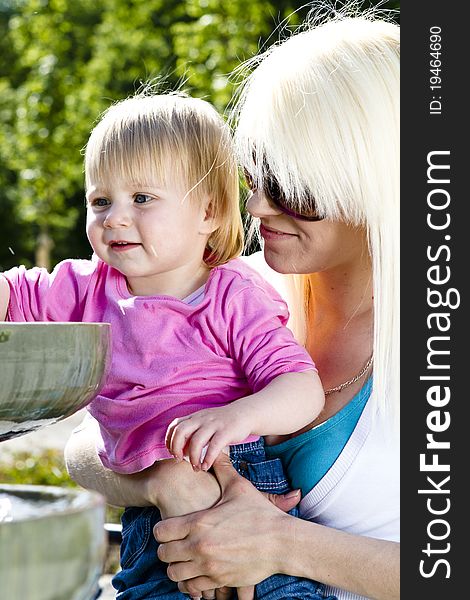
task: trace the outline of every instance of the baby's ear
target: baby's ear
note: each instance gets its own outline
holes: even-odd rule
[[[209,196],[203,203],[203,207],[204,213],[203,220],[201,224],[201,234],[210,235],[219,227],[220,223],[220,218],[217,218],[214,214],[214,204]]]

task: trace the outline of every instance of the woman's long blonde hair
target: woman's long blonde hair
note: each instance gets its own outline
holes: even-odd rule
[[[381,415],[398,417],[399,399],[399,27],[395,24],[368,16],[350,16],[342,14],[309,27],[256,58],[256,67],[244,83],[234,114],[237,122],[236,143],[241,163],[262,186],[263,168],[267,166],[276,177],[285,194],[301,207],[307,197],[314,197],[319,213],[328,219],[366,228],[372,264],[374,303],[374,337],[373,346],[374,366],[373,397]],[[308,286],[308,275],[291,276],[293,328],[300,341],[306,340],[306,307],[312,292]]]

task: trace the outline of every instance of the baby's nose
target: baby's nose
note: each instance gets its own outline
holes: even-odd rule
[[[129,210],[127,207],[123,207],[116,204],[113,204],[107,212],[106,216],[104,220],[104,226],[108,228],[112,228],[127,227],[131,224],[132,218]]]

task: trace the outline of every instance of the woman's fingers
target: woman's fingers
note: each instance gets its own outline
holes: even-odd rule
[[[301,498],[301,490],[294,490],[284,494],[279,494],[265,493],[263,494],[271,503],[284,512],[288,512],[296,506],[299,502]]]
[[[157,555],[160,560],[164,562],[172,562],[177,563],[189,561],[191,557],[191,553],[188,545],[182,540],[180,541],[169,542],[164,544],[160,544],[157,549]]]
[[[254,586],[247,586],[245,587],[241,587],[237,588],[237,596],[238,600],[254,600],[254,593],[255,589]]]
[[[192,597],[197,597],[202,598],[202,590],[209,590],[214,587],[214,582],[210,579],[206,577],[203,576],[185,581],[179,581],[177,585],[179,590],[184,594],[188,594]],[[230,595],[225,597],[230,598]]]
[[[248,484],[247,480],[241,477],[234,468],[228,455],[222,452],[216,459],[213,464],[213,469],[216,477],[221,487],[223,495],[227,492],[232,491],[235,496],[238,490],[237,485],[244,485]],[[235,485],[235,489],[231,486]]]
[[[196,564],[192,561],[185,561],[183,562],[171,562],[167,568],[167,574],[170,580],[178,583],[178,587],[185,586],[187,590],[184,592],[194,596],[201,596],[202,590],[214,588],[214,582],[210,581],[207,577],[201,577],[194,579],[197,575],[198,571]],[[204,579],[204,585],[197,583],[200,579]]]
[[[216,600],[229,600],[234,597],[233,590],[233,588],[227,587],[223,587],[215,590],[215,596]]]
[[[190,531],[192,522],[191,515],[187,516],[175,517],[158,522],[153,529],[153,533],[156,539],[160,543],[165,543],[173,541],[178,541],[181,543],[188,535]],[[172,555],[170,561],[176,560]]]

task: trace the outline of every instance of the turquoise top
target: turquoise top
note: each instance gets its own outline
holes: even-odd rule
[[[342,451],[354,429],[371,394],[372,378],[369,378],[359,392],[340,411],[324,422],[310,430],[296,437],[275,445],[265,447],[267,458],[280,458],[282,461],[293,489],[301,489],[303,497],[318,483],[334,463]]]

